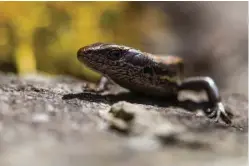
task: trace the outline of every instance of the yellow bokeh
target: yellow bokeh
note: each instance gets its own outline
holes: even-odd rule
[[[17,64],[17,68],[21,75],[22,74],[28,73],[32,73],[36,72],[36,63],[33,52],[32,48],[29,44],[23,43],[22,43],[17,47],[16,52],[16,61],[18,62]],[[23,65],[24,64],[26,65]]]
[[[133,7],[130,2],[113,1],[111,2],[0,2],[0,9],[1,13],[0,18],[0,49],[6,51],[1,51],[2,55],[11,56],[14,60],[12,63],[16,66],[18,74],[27,74],[37,72],[43,72],[53,74],[68,74],[93,81],[99,80],[100,75],[92,71],[78,61],[76,55],[78,49],[86,45],[98,42],[104,42],[119,43],[140,48],[142,34],[146,31],[149,31],[150,26],[143,26],[144,21],[140,11]]]

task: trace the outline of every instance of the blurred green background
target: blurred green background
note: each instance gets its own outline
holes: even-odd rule
[[[144,51],[162,55],[171,54],[177,55],[181,57],[185,60],[186,76],[193,75],[207,75],[213,77],[220,87],[234,91],[243,92],[247,89],[247,72],[248,68],[247,59],[248,44],[247,35],[247,2],[129,2],[114,1],[110,2],[0,2],[0,71],[10,73],[17,73],[21,75],[33,73],[39,73],[51,75],[70,75],[81,79],[85,79],[91,81],[97,81],[101,75],[91,71],[77,61],[76,54],[80,47],[97,42],[108,42],[126,45],[140,49]]]

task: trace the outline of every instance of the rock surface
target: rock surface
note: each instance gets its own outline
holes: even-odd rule
[[[25,166],[38,165],[55,166],[110,165],[131,165],[135,166],[140,165],[150,166],[155,165],[216,165],[239,166],[246,165],[247,161],[248,117],[248,100],[244,95],[222,93],[224,103],[235,115],[232,126],[228,126],[222,123],[215,123],[203,116],[175,106],[164,100],[159,101],[149,98],[138,97],[129,94],[116,94],[103,96],[97,94],[84,92],[85,82],[63,76],[54,78],[50,78],[35,75],[21,78],[14,75],[8,75],[0,74],[0,142],[1,146],[0,161],[0,166]]]

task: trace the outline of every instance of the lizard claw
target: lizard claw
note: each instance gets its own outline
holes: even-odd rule
[[[233,115],[232,113],[225,110],[224,105],[220,102],[218,102],[215,106],[214,108],[210,108],[205,111],[206,114],[208,118],[213,119],[214,119],[215,122],[217,122],[221,119],[223,121],[227,124],[231,124],[232,123],[231,118],[232,120]]]

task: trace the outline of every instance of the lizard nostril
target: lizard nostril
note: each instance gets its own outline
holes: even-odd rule
[[[79,49],[77,53],[77,59],[82,62],[85,62],[89,56],[90,56],[92,51],[88,49],[87,49],[84,47],[83,47]]]

